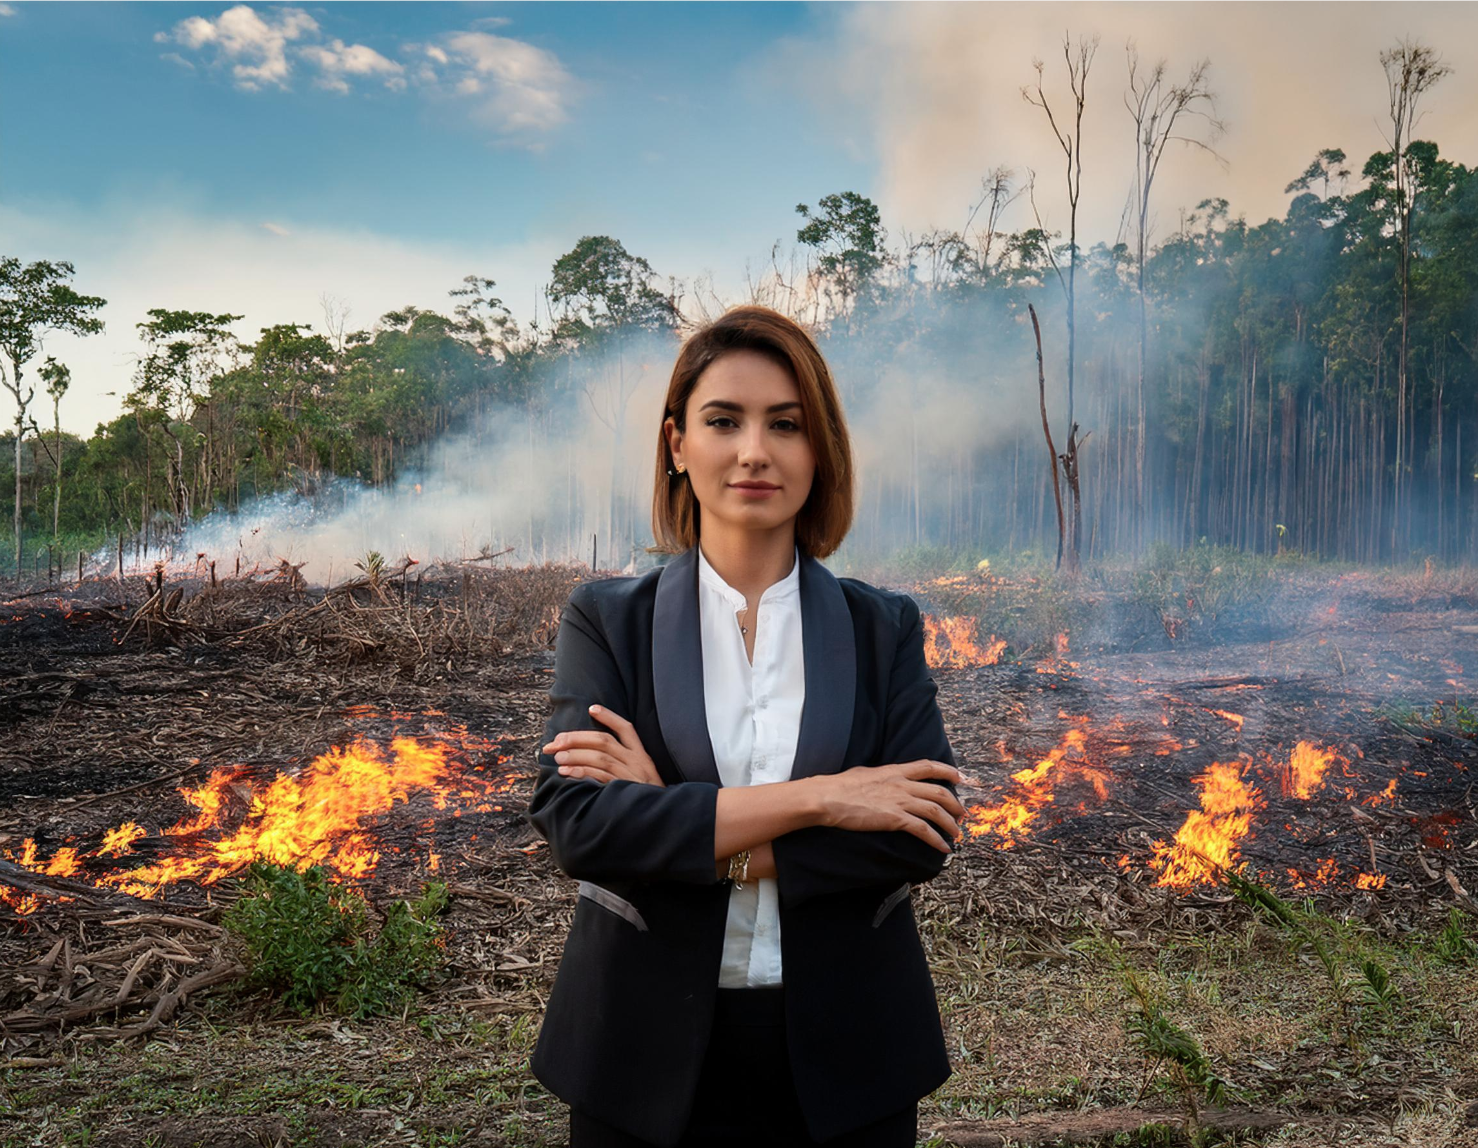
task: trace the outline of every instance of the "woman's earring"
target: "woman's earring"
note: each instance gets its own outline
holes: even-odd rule
[[[674,470],[668,467],[668,474],[671,476],[685,471],[685,466],[681,464]]]

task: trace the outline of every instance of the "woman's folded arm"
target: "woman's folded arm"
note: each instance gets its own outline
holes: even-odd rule
[[[620,779],[605,782],[561,775],[552,755],[538,753],[539,773],[525,818],[549,843],[555,865],[572,878],[584,880],[617,879],[666,880],[704,884],[715,884],[714,828],[718,786],[692,782],[666,787]],[[600,704],[629,715],[627,689],[600,625],[589,582],[576,587],[563,609],[557,637],[551,713],[545,728],[544,745],[560,732],[608,729],[589,714],[589,705]]]
[[[775,838],[772,844],[781,899],[791,907],[818,895],[871,885],[926,882],[939,874],[948,854],[906,830],[850,831],[820,824],[806,827]],[[901,617],[900,640],[891,674],[880,765],[929,759],[956,765],[936,699],[937,687],[927,666],[919,608],[912,598],[906,596]],[[928,779],[931,784],[942,784],[958,797],[954,786],[939,779]]]

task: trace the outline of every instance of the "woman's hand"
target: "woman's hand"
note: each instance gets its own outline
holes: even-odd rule
[[[616,779],[623,779],[666,787],[653,762],[646,752],[632,723],[603,707],[591,706],[591,716],[612,728],[615,734],[599,731],[565,731],[543,747],[542,752],[555,755],[561,776],[586,777],[604,782]]]
[[[964,805],[945,787],[922,779],[941,778],[958,785],[964,778],[957,768],[945,762],[923,759],[907,763],[855,767],[836,774],[816,775],[826,786],[822,791],[828,826],[855,831],[906,830],[943,852],[951,852],[949,841],[963,836],[959,824],[967,814]]]

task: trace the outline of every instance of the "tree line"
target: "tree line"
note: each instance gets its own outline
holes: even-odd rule
[[[1221,130],[1204,60],[1173,83],[1163,62],[1145,70],[1130,44],[1124,97],[1137,160],[1126,236],[1083,248],[1075,232],[1084,186],[1081,147],[1097,39],[1063,37],[1069,102],[1048,97],[1043,63],[1023,92],[1063,150],[1065,179],[1058,193],[1034,175],[993,168],[962,226],[890,239],[874,202],[850,190],[797,206],[802,266],[773,264],[746,297],[789,313],[815,331],[849,404],[868,405],[889,392],[917,411],[926,379],[946,378],[956,393],[1043,416],[1002,419],[992,433],[935,446],[941,428],[916,415],[894,444],[898,457],[863,484],[856,537],[877,546],[931,543],[989,550],[1055,547],[1062,563],[1140,552],[1152,542],[1220,544],[1357,561],[1478,558],[1478,178],[1414,133],[1419,102],[1447,71],[1433,51],[1407,40],[1380,55],[1391,103],[1389,146],[1355,165],[1339,147],[1322,148],[1285,186],[1292,198],[1283,217],[1251,225],[1219,197],[1201,201],[1158,243],[1150,242],[1155,180],[1171,141],[1188,141],[1212,153]],[[516,413],[535,435],[555,436],[583,399],[619,442],[629,389],[623,355],[676,346],[685,329],[717,310],[697,284],[664,277],[611,236],[585,236],[551,267],[543,319],[521,327],[484,276],[467,276],[442,312],[404,307],[355,332],[328,308],[321,324],[276,324],[245,345],[229,331],[240,315],[155,309],[138,326],[139,354],[121,414],[84,439],[60,430],[70,371],[40,349],[47,332],[98,333],[106,300],[77,292],[72,263],[0,258],[0,379],[14,406],[0,481],[13,495],[11,569],[27,566],[24,549],[172,529],[285,488],[311,492],[329,474],[384,486],[447,432]],[[613,476],[602,550],[629,554],[645,542],[643,495],[625,505]],[[1042,225],[1042,204],[1056,194],[1068,206],[1066,235]],[[1011,206],[1032,209],[1029,226],[1005,227]],[[601,408],[584,367],[603,364]],[[1032,326],[1037,312],[1044,344],[1040,384]]]

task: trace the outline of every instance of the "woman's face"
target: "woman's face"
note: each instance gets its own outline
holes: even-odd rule
[[[815,472],[815,459],[805,427],[799,389],[789,370],[759,352],[743,349],[726,352],[702,372],[686,406],[686,434],[678,432],[673,418],[666,418],[664,428],[675,464],[685,464],[687,478],[702,509],[703,530],[719,524],[745,530],[773,529],[786,525],[799,513],[809,494]],[[737,484],[760,483],[776,488],[766,493],[750,493]]]

